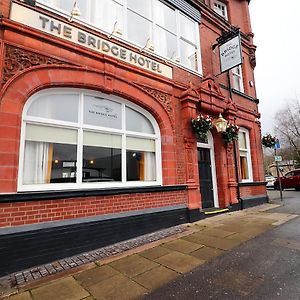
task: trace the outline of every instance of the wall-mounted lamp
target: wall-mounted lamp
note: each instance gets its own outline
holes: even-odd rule
[[[55,164],[58,164],[58,160],[56,158],[54,161]]]
[[[218,118],[213,121],[213,124],[217,130],[217,132],[225,132],[227,128],[228,121],[222,117],[222,114],[220,113]]]
[[[148,38],[144,47],[140,49],[141,52],[145,50],[145,49],[147,50],[154,51],[154,47],[150,38]]]
[[[122,30],[118,27],[118,23],[117,21],[114,23],[113,30],[108,36],[108,38],[110,38],[114,35],[119,34],[117,35],[122,35]]]
[[[74,4],[70,15],[69,22],[72,22],[73,21],[73,17],[76,16],[80,16],[81,14],[81,13],[77,5],[77,1],[74,1]]]

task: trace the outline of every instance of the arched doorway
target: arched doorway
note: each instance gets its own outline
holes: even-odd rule
[[[219,207],[217,186],[216,173],[214,150],[213,139],[212,134],[209,132],[206,140],[201,139],[198,137],[197,141],[198,163],[199,180],[200,186],[200,190],[202,202],[202,209],[205,209],[215,207]]]

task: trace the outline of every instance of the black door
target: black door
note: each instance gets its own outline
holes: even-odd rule
[[[209,208],[214,207],[213,185],[212,178],[211,160],[210,153],[210,149],[202,148],[198,148],[198,167],[199,171],[200,189],[202,201],[202,208]]]

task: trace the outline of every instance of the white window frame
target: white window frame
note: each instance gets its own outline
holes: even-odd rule
[[[245,136],[246,148],[241,148],[239,143],[238,142],[239,150],[239,165],[240,169],[239,171],[241,175],[241,168],[240,161],[241,153],[245,154],[246,155],[242,155],[247,158],[248,177],[250,178],[240,180],[243,182],[252,182],[253,180],[252,162],[251,155],[250,141],[249,132],[248,130],[244,128],[240,128],[238,132],[245,133]]]
[[[154,51],[150,51],[149,49],[143,49],[143,51],[147,52],[157,57],[165,60],[172,64],[179,66],[193,73],[202,75],[202,68],[201,51],[200,38],[199,23],[195,21],[185,14],[161,0],[151,0],[150,17],[143,16],[143,15],[131,8],[129,9],[127,4],[127,0],[123,0],[123,4],[116,0],[109,0],[119,3],[123,8],[123,20],[124,28],[120,28],[122,31],[122,35],[114,34],[114,38],[124,42],[140,49],[144,48],[145,45],[136,44],[128,39],[127,22],[127,14],[128,10],[130,10],[138,15],[151,22],[152,24],[150,31],[151,32],[150,41],[153,44],[156,39],[155,30],[157,26],[162,28],[176,35],[177,41],[177,54],[180,59],[180,40],[183,40],[196,48],[196,59],[197,65],[196,69],[189,68],[188,66],[184,64],[180,61],[176,60],[176,57],[168,57],[162,56],[158,53]],[[176,32],[170,31],[158,24],[154,14],[155,8],[158,1],[174,10],[176,14]],[[195,43],[188,40],[180,36],[180,14],[192,21],[194,23],[195,39]],[[86,20],[82,18],[74,16],[73,19],[82,24],[96,30],[104,33],[109,36],[112,32],[107,32],[103,29],[96,27],[90,22],[91,16],[92,3],[96,3],[96,7],[99,5],[96,0],[86,0],[87,13],[88,19]],[[53,7],[48,3],[43,2],[38,0],[36,4],[48,10],[56,13],[62,15],[67,18],[69,17],[71,12],[64,11],[57,7]],[[47,1],[52,3],[56,0],[49,0]]]
[[[18,190],[19,191],[32,191],[88,189],[101,189],[117,187],[136,187],[145,186],[162,185],[162,170],[161,147],[161,139],[159,126],[153,116],[147,111],[123,98],[113,95],[83,89],[61,88],[52,88],[38,92],[32,96],[26,103],[23,110],[19,154]],[[23,172],[25,144],[26,124],[46,125],[56,127],[61,127],[78,130],[77,151],[77,179],[75,183],[28,184],[23,184]],[[82,163],[83,133],[84,130],[96,131],[102,133],[113,133],[122,136],[122,149],[121,182],[82,182]],[[149,138],[155,141],[156,181],[126,181],[126,137],[132,137]],[[79,104],[78,119],[77,123],[63,121],[37,117],[27,116],[28,109],[33,102],[42,96],[58,94],[69,94],[71,93],[78,93],[80,97]],[[99,127],[91,125],[83,124],[83,111],[84,95],[102,97],[122,104],[122,129],[110,129],[106,127]],[[152,125],[155,133],[151,134],[136,132],[126,130],[125,109],[126,106],[131,108],[137,111],[146,117]]]
[[[233,79],[237,77],[237,79],[239,83],[239,87],[235,86],[235,81],[233,80],[233,88],[236,90],[241,92],[244,93],[244,89],[243,76],[242,69],[241,65],[235,67],[231,70],[232,72]]]
[[[213,3],[213,9],[215,12],[226,20],[228,20],[227,5],[224,3],[220,1],[215,0]]]

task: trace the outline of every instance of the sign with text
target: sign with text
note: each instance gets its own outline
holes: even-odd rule
[[[133,51],[95,35],[64,22],[25,7],[13,2],[10,15],[10,19],[25,25],[36,29],[51,35],[74,43],[85,47],[97,52],[113,57],[130,64],[159,75],[172,79],[172,68],[166,65],[156,61],[143,55],[138,52]]]
[[[275,162],[282,162],[282,156],[275,156],[275,158],[274,156],[275,160],[274,158]]]
[[[220,53],[220,57],[221,73],[222,73],[231,69],[241,64],[242,64],[242,60],[241,43],[240,35],[237,35],[226,42],[220,45],[219,49]]]

